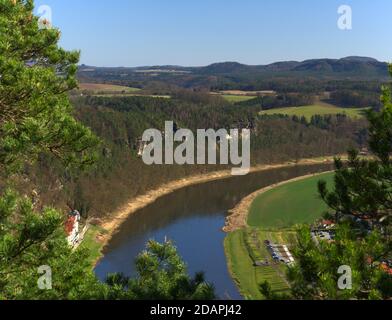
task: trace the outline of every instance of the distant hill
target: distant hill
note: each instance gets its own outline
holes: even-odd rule
[[[348,57],[341,59],[337,60],[333,59],[324,59],[308,60],[303,62],[294,68],[293,71],[311,71],[331,73],[349,73],[359,75],[373,75],[383,77],[388,75],[388,67],[387,63],[380,62],[376,60],[371,58],[359,57]]]
[[[282,72],[295,74],[296,73],[304,73],[308,72],[313,73],[318,72],[320,76],[329,75],[334,73],[338,76],[342,74],[361,76],[369,76],[388,77],[388,68],[387,63],[380,62],[373,58],[352,56],[340,59],[312,59],[301,62],[293,61],[278,62],[267,65],[251,66],[233,62],[216,63],[206,67],[200,68],[192,68],[195,73],[212,74],[235,74],[249,72],[262,74],[268,72]]]
[[[211,74],[215,75],[219,74],[222,74],[239,73],[252,71],[255,68],[257,68],[257,66],[250,66],[238,63],[239,62],[225,62],[221,63],[215,63],[205,67],[197,68],[193,68],[194,73]]]
[[[278,62],[267,65],[263,67],[264,70],[269,71],[287,71],[292,70],[302,63],[295,61],[285,61],[283,62]]]
[[[388,64],[369,57],[350,56],[340,59],[311,59],[300,62],[296,61],[283,61],[265,65],[248,65],[235,62],[221,62],[202,67],[186,67],[174,65],[132,67],[128,68],[124,67],[117,67],[105,68],[82,65],[79,67],[80,71],[96,69],[118,70],[137,71],[149,70],[164,71],[187,71],[199,74],[225,74],[251,72],[261,73],[266,72],[286,72],[307,71],[330,72],[367,72],[371,71],[377,73],[381,76],[387,76]]]
[[[349,61],[366,62],[378,62],[378,60],[373,58],[368,57],[354,56],[351,56],[340,59],[340,60],[345,61]]]
[[[247,65],[236,62],[221,62],[202,67],[185,67],[173,65],[159,66],[148,66],[128,68],[124,67],[118,68],[102,68],[83,65],[79,70],[79,79],[83,82],[96,82],[141,87],[146,87],[150,84],[165,86],[172,85],[177,87],[213,90],[230,90],[234,89],[247,90],[274,90],[297,91],[299,80],[302,84],[307,81],[306,88],[301,84],[303,91],[314,90],[321,90],[328,88],[324,85],[316,87],[317,83],[329,81],[364,81],[383,82],[389,80],[388,64],[369,57],[350,56],[340,59],[311,59],[300,62],[296,61],[283,61],[265,65]],[[376,87],[381,87],[378,83]]]

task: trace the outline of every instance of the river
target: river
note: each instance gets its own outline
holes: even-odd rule
[[[228,211],[234,207],[241,199],[253,192],[264,187],[283,181],[308,174],[332,170],[332,164],[317,164],[275,169],[252,173],[246,176],[231,177],[183,188],[160,198],[158,200],[133,214],[121,225],[119,232],[113,236],[104,251],[104,256],[94,269],[99,279],[104,280],[108,273],[121,272],[129,276],[135,276],[135,269],[134,262],[135,258],[145,247],[147,241],[152,239],[163,242],[166,238],[174,241],[182,258],[186,261],[190,274],[204,270],[207,280],[214,284],[218,296],[222,299],[242,299],[228,272],[223,245],[225,235],[222,231]]]

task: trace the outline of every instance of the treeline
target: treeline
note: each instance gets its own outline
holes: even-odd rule
[[[121,117],[128,118],[127,127],[134,126],[133,131],[137,131],[140,137],[145,129],[154,127],[164,129],[164,120],[173,120],[177,122],[178,126],[195,130],[201,128],[211,128],[215,129],[236,127],[234,128],[240,128],[252,121],[257,115],[260,110],[257,106],[252,107],[242,106],[235,106],[214,97],[210,97],[209,100],[189,98],[177,98],[171,99],[147,97],[109,97],[89,97],[73,99],[78,109],[83,115],[85,107],[92,107],[101,111],[103,107],[113,111],[120,112]],[[90,125],[94,128],[101,125],[99,121]],[[86,119],[88,122],[89,115]]]
[[[360,147],[365,145],[367,134],[366,125],[365,121],[354,121],[344,115],[313,116],[310,122],[303,117],[280,115],[263,115],[258,118],[255,132],[255,136],[252,141],[253,160],[257,163],[274,162],[284,161],[290,159],[297,159],[313,157],[324,155],[330,155],[343,153],[345,148],[350,147]]]
[[[335,91],[331,93],[331,102],[339,106],[351,108],[349,107],[370,107],[376,110],[380,110],[382,106],[380,99],[380,95],[378,92],[374,92],[354,90],[338,90],[340,91]]]
[[[242,106],[260,106],[262,110],[275,109],[273,108],[292,107],[308,105],[314,104],[315,97],[311,95],[295,93],[289,93],[285,94],[280,94],[276,96],[262,96],[251,99],[246,101],[242,101],[235,104]]]

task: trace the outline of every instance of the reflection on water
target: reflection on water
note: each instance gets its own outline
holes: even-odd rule
[[[174,241],[180,254],[186,262],[190,273],[205,271],[208,280],[214,283],[218,295],[224,299],[237,299],[241,298],[228,272],[223,247],[223,242],[225,234],[221,231],[228,211],[236,205],[242,198],[259,189],[275,183],[311,173],[326,171],[331,169],[331,165],[310,165],[281,169],[277,169],[214,181],[181,189],[160,199],[130,216],[110,242],[104,253],[104,257],[96,267],[96,273],[102,281],[108,273],[121,272],[127,275],[135,276],[134,258],[145,248],[146,242],[150,239],[162,241],[166,238]]]

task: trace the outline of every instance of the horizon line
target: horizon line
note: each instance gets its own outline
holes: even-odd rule
[[[390,62],[380,60],[376,58],[370,56],[360,55],[348,55],[350,56],[345,56],[338,58],[330,58],[326,57],[318,58],[311,58],[303,60],[278,60],[273,62],[262,64],[250,64],[244,63],[237,61],[232,60],[232,61],[226,60],[228,61],[219,61],[201,65],[191,65],[169,64],[155,64],[145,65],[123,66],[100,66],[83,63],[78,64],[79,67],[82,66],[100,68],[134,68],[169,67],[194,68],[199,68],[211,66],[217,64],[230,63],[234,63],[246,66],[256,67],[263,66],[267,66],[278,63],[291,62],[295,62],[302,63],[307,61],[318,60],[336,60],[336,61],[349,58],[359,58],[372,59],[378,62],[383,63],[388,63]]]

